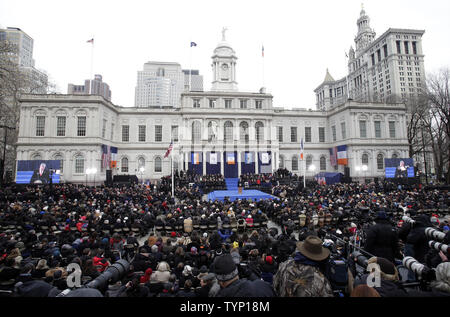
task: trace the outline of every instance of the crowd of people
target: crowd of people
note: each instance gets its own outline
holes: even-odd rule
[[[0,190],[0,294],[6,296],[42,296],[177,297],[267,297],[314,296],[319,297],[348,296],[450,296],[450,265],[446,253],[429,247],[425,229],[431,227],[445,234],[444,244],[450,244],[449,219],[450,198],[448,190],[423,188],[415,185],[401,188],[387,183],[357,184],[340,184],[302,188],[288,184],[280,186],[280,180],[296,176],[281,174],[252,178],[270,182],[279,200],[202,201],[198,188],[188,184],[197,181],[216,183],[224,179],[218,176],[177,175],[178,181],[175,200],[170,193],[170,179],[164,177],[156,187],[137,185],[115,187],[56,184],[52,186],[13,186]],[[131,265],[119,280],[98,288],[70,287],[67,283],[70,264],[80,266],[82,285],[99,279],[113,264],[124,259]],[[412,256],[435,272],[427,288],[405,288],[399,265],[405,256]],[[352,256],[342,257],[349,245],[365,253],[368,263],[376,263],[381,271],[381,285],[368,287],[367,272],[358,272],[352,265]],[[419,278],[409,271],[408,282]],[[402,221],[405,214],[414,221]],[[246,175],[241,180],[250,180]]]

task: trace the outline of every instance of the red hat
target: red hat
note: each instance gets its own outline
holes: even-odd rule
[[[273,263],[273,259],[272,256],[266,256],[265,260],[268,264],[272,264]]]
[[[175,232],[171,232],[171,237],[176,237],[176,233]]]

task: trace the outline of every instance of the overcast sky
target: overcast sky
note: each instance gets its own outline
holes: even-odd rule
[[[336,80],[346,75],[346,53],[353,44],[357,29],[356,22],[359,16],[362,2],[378,37],[390,28],[424,29],[423,48],[425,56],[425,70],[432,73],[443,67],[450,67],[450,0],[348,0],[296,1],[280,0],[276,1],[256,0],[180,0],[148,1],[84,0],[73,1],[59,0],[0,0],[0,27],[19,27],[34,39],[34,56],[36,67],[46,71],[60,93],[67,93],[67,83],[84,84],[84,80],[90,77],[91,67],[91,45],[85,41],[95,38],[93,74],[101,74],[112,90],[112,103],[122,106],[134,106],[134,95],[138,72],[146,61],[160,61],[179,62],[184,69],[199,69],[204,78],[204,90],[210,90],[212,81],[211,58],[214,49],[221,40],[221,28],[227,26],[226,38],[237,54],[237,80],[240,91],[258,91],[263,84],[263,60],[264,66],[264,82],[268,92],[274,94],[274,106],[309,108],[315,109],[315,96],[313,90],[323,81],[327,67]],[[190,49],[190,41],[196,42],[198,46]],[[264,60],[261,53],[262,44],[265,51]]]

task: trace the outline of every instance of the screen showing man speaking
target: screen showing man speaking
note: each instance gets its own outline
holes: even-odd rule
[[[52,178],[52,183],[60,183],[60,160],[20,160],[18,162],[16,178],[16,183],[21,184],[50,184],[50,174]]]
[[[385,178],[405,178],[414,177],[414,166],[413,159],[409,158],[394,158],[390,159],[385,159]]]

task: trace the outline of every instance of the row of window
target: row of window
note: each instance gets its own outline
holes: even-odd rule
[[[35,136],[45,136],[45,132],[46,118],[45,116],[36,116],[36,127]],[[66,126],[67,116],[58,116],[57,119],[56,136],[66,136]],[[86,116],[77,116],[77,136],[86,136]]]
[[[146,142],[147,140],[147,134],[146,136],[147,126],[145,125],[138,125],[138,142]],[[157,142],[162,142],[163,138],[163,132],[162,125],[155,125],[154,128],[154,141]],[[130,126],[128,125],[122,125],[122,142],[129,142],[130,140]],[[175,142],[179,141],[178,140],[178,125],[172,125],[171,128],[171,140]]]
[[[242,109],[247,109],[249,108],[249,104],[248,99],[240,99],[239,102],[239,108]],[[233,99],[225,99],[224,101],[224,105],[225,109],[229,109],[233,108]],[[200,108],[200,104],[201,99],[197,98],[193,98],[192,101],[193,108]],[[217,99],[208,99],[209,108],[216,108],[217,106]],[[262,100],[255,100],[255,109],[262,109]]]

